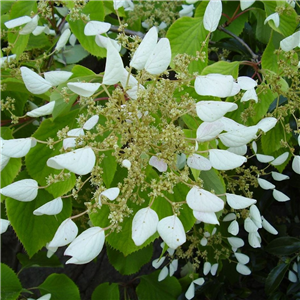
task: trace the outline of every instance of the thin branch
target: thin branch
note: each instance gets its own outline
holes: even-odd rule
[[[248,51],[251,55],[253,59],[253,60],[257,61],[257,60],[259,56],[252,51],[252,50],[243,40],[233,33],[229,31],[221,26],[220,26],[217,28],[221,31],[222,31],[231,36],[241,43]]]
[[[127,35],[134,35],[138,36],[142,38],[145,36],[145,33],[143,33],[139,31],[135,31],[127,29],[124,29],[124,33]],[[119,31],[119,26],[112,25],[110,29],[110,31],[118,33],[121,33],[121,31]]]

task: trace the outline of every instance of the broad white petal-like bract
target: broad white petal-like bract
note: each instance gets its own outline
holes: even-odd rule
[[[262,227],[270,233],[274,235],[277,235],[278,233],[278,231],[265,219],[262,215]]]
[[[111,38],[100,35],[96,35],[95,37],[95,41],[98,46],[103,48],[107,49],[107,47],[108,43],[112,43],[112,44],[116,49],[119,53],[121,49],[121,44],[120,44],[115,40],[111,39]]]
[[[30,111],[26,113],[27,116],[32,117],[39,117],[52,114],[55,106],[55,101],[52,101],[42,106]]]
[[[28,68],[24,66],[20,68],[22,78],[26,87],[31,93],[36,94],[42,94],[49,90],[52,86],[52,84],[33,71]]]
[[[211,268],[210,272],[212,276],[215,276],[218,268],[218,263],[216,263],[212,265]]]
[[[268,163],[274,160],[274,157],[269,155],[260,154],[256,154],[256,157],[259,162],[264,163]]]
[[[85,264],[91,261],[98,256],[102,249],[104,244],[105,238],[105,233],[103,229],[99,227],[91,227],[83,232],[74,240],[72,242],[65,251],[63,255],[72,256],[72,258],[67,261],[66,264],[71,264],[69,263],[78,264]]]
[[[12,139],[8,140],[0,139],[0,142],[1,154],[12,158],[18,158],[23,157],[28,153],[30,149],[36,145],[36,141],[35,139],[30,137],[31,138],[26,138]]]
[[[249,101],[250,100],[254,100],[257,104],[258,100],[258,95],[257,97],[256,91],[253,87],[252,89],[247,90],[242,97],[240,101],[243,102]]]
[[[56,51],[60,51],[67,43],[71,34],[71,33],[70,29],[66,29],[62,34],[59,39],[56,45],[55,50]]]
[[[252,218],[247,217],[244,221],[244,229],[249,233],[253,232],[257,232],[258,228],[255,223],[250,219]]]
[[[230,224],[227,230],[228,230],[228,232],[235,236],[239,233],[239,225],[237,221],[235,220],[233,220]]]
[[[45,72],[44,75],[45,79],[49,82],[54,86],[56,86],[67,81],[73,74],[72,72],[64,71],[48,71],[50,72]]]
[[[164,256],[160,257],[156,259],[155,258],[152,262],[152,266],[156,269],[157,269],[162,265],[165,260],[165,258],[167,257]]]
[[[201,222],[209,224],[218,224],[219,226],[219,222],[217,217],[215,213],[213,212],[207,212],[197,211],[193,210],[193,214],[196,219]]]
[[[260,248],[261,246],[261,238],[258,232],[257,231],[255,232],[250,232],[248,235],[248,241],[250,245],[254,248]]]
[[[246,157],[235,154],[228,151],[226,150],[213,149],[209,150],[209,159],[213,167],[214,168],[218,170],[230,170],[236,168],[240,166],[247,161]]]
[[[86,121],[83,126],[83,129],[87,130],[91,130],[98,122],[99,121],[99,117],[98,115],[94,115]]]
[[[228,222],[233,220],[237,220],[235,219],[237,218],[235,213],[230,213],[226,215],[223,219],[224,222]]]
[[[21,16],[23,17],[19,17],[8,21],[3,24],[9,29],[13,28],[29,23],[32,19],[28,16]]]
[[[240,263],[244,265],[248,263],[249,263],[250,259],[249,256],[246,255],[242,253],[236,252],[234,254],[238,261]]]
[[[67,138],[63,140],[63,147],[65,150],[69,148],[72,148],[76,147],[76,138]]]
[[[277,28],[279,27],[280,21],[279,14],[276,12],[270,15],[265,19],[264,23],[265,25],[268,21],[272,20]]]
[[[130,65],[132,67],[133,67],[138,70],[142,70],[144,68],[147,61],[151,53],[154,49],[157,43],[158,35],[157,29],[156,27],[152,27],[147,33],[143,39],[141,43],[135,52],[131,60]]]
[[[210,0],[207,6],[204,14],[203,23],[205,29],[211,32],[215,31],[217,29],[219,22],[221,18],[222,12],[222,1],[220,0]]]
[[[14,199],[23,202],[27,202],[31,201],[35,199],[38,193],[38,184],[36,180],[30,179],[25,179],[18,181],[4,187],[0,189],[0,194]]]
[[[108,41],[107,46],[107,56],[106,63],[103,80],[102,82],[103,84],[112,85],[117,83],[121,81],[123,76],[123,71],[124,67],[123,62],[119,53],[110,41]]]
[[[204,121],[208,122],[212,122],[217,120],[224,116],[227,112],[233,111],[237,109],[239,107],[234,103],[229,102],[213,101],[200,101],[196,103],[196,111],[199,118]]]
[[[100,195],[102,195],[106,197],[110,200],[115,200],[118,196],[120,192],[120,189],[117,187],[112,187],[114,188],[110,188],[102,192]]]
[[[257,82],[251,78],[247,76],[239,76],[237,79],[237,81],[239,85],[242,90],[249,90],[255,88],[257,86]]]
[[[31,21],[26,24],[19,32],[20,35],[26,35],[32,33],[36,28],[38,24],[39,17],[40,16],[36,15],[31,19]]]
[[[41,33],[45,32],[46,28],[45,26],[36,26],[36,27],[32,32],[33,35],[36,36],[40,35]]]
[[[277,181],[281,181],[289,179],[290,177],[286,175],[276,172],[272,171],[271,174],[273,179]]]
[[[255,1],[256,0],[240,0],[240,4],[241,8],[242,11],[246,9],[252,5]]]
[[[130,74],[130,77],[128,72],[124,67],[123,72],[123,76],[121,80],[120,81],[123,88],[126,89],[126,92],[130,98],[136,100],[138,95],[137,96],[138,90],[144,90],[144,87],[140,84],[138,82],[135,77]],[[130,87],[129,89],[127,88]],[[129,79],[128,77],[129,75]]]
[[[209,122],[205,122],[201,123],[197,130],[197,141],[201,142],[208,141],[214,139],[223,131],[224,127],[223,123],[219,120],[215,120],[217,121]]]
[[[160,272],[158,278],[158,282],[159,282],[165,279],[168,275],[168,270],[167,266],[164,266],[162,270]]]
[[[187,161],[187,165],[191,168],[199,170],[205,170],[203,171],[210,170],[212,166],[211,165],[210,161],[206,158],[200,155],[196,154],[192,154],[192,155],[188,157]]]
[[[273,189],[273,195],[274,199],[278,201],[279,202],[285,202],[290,200],[290,198],[285,194],[275,189]]]
[[[235,248],[239,248],[244,246],[244,242],[243,239],[236,237],[230,237],[226,239],[228,240],[228,241],[231,246],[231,247]]]
[[[300,174],[300,157],[299,155],[295,155],[292,162],[292,168],[295,173]]]
[[[280,45],[281,49],[285,51],[289,51],[295,48],[295,47],[299,47],[300,35],[300,31],[298,31],[293,34],[287,37],[280,42]]]
[[[194,85],[196,93],[200,95],[203,95],[219,97],[223,98],[232,95],[233,83],[233,78],[231,75],[213,74],[207,74],[209,75],[204,75],[198,76],[196,77]]]
[[[218,121],[222,123],[223,125],[223,130],[230,132],[228,131],[241,130],[247,128],[247,127],[229,118],[225,117],[221,117]]]
[[[173,276],[176,271],[177,271],[178,267],[178,259],[174,259],[174,261],[173,259],[169,266],[169,276]]]
[[[234,147],[230,147],[226,150],[228,151],[238,155],[246,155],[247,151],[248,150],[247,145],[241,145],[243,146]]]
[[[273,117],[268,117],[264,118],[258,122],[256,126],[260,129],[265,133],[274,127],[275,127],[276,123],[277,123],[277,119]]]
[[[251,271],[246,265],[239,263],[236,266],[236,268],[237,272],[243,275],[250,275],[251,273]]]
[[[187,193],[186,200],[188,205],[191,209],[202,212],[217,212],[223,209],[224,207],[224,203],[222,199],[221,199],[215,195],[205,190],[200,188],[197,186],[193,186],[191,190]]]
[[[111,24],[106,22],[94,21],[89,21],[85,26],[84,30],[84,34],[87,36],[94,36],[98,34],[101,34],[106,32],[111,28]]]
[[[81,148],[70,152],[58,155],[48,159],[47,162],[47,166],[56,169],[66,169],[76,174],[81,175],[85,175],[91,172],[95,164],[96,159],[94,151],[89,147]]]
[[[166,38],[161,38],[153,50],[150,54],[146,62],[145,66],[145,70],[149,73],[153,75],[158,75],[165,71],[169,65],[171,61],[171,49],[169,40]]]
[[[193,282],[192,281],[188,288],[185,294],[185,298],[189,300],[194,298],[195,294],[195,286]]]
[[[248,207],[251,205],[256,203],[257,201],[254,199],[248,198],[243,196],[227,193],[226,192],[226,197],[228,205],[232,208],[235,209],[243,209]]]
[[[249,209],[250,214],[249,215],[251,219],[255,224],[258,228],[262,228],[262,224],[261,215],[259,210],[256,205],[251,205],[250,210]]]
[[[143,244],[147,239],[153,235],[156,231],[159,220],[157,213],[149,207],[147,207],[139,210],[135,215],[132,222],[132,238],[135,244],[135,245],[139,246]]]
[[[78,233],[78,229],[77,226],[72,219],[68,218],[61,223],[56,232],[52,240],[49,242],[48,247],[52,248],[53,247],[61,247],[66,245],[70,243],[74,240]]]
[[[7,156],[2,154],[1,152],[0,154],[0,163],[1,169],[0,167],[1,171],[2,171],[8,163],[10,159],[11,158]]]
[[[7,231],[9,224],[10,226],[10,221],[5,219],[0,219],[0,234],[2,234]]]
[[[210,272],[211,268],[211,263],[207,261],[206,261],[203,266],[203,274],[206,275]]]
[[[176,215],[171,215],[173,216],[166,217],[162,219],[158,222],[157,229],[157,230],[161,237],[164,241],[170,248],[175,249],[184,243],[185,243],[186,239],[185,231],[183,226],[180,220]]]
[[[241,129],[229,131],[230,132],[220,133],[219,137],[223,144],[228,147],[237,147],[242,146],[247,144],[256,137],[256,133],[258,129],[257,126],[252,126]]]
[[[71,137],[75,137],[84,136],[85,134],[84,135],[84,130],[81,128],[74,128],[67,132],[67,136]]]
[[[285,152],[279,156],[274,160],[271,163],[271,165],[276,166],[283,164],[288,158],[289,156],[289,152]]]
[[[192,17],[193,15],[194,5],[190,4],[192,5],[183,5],[185,4],[181,5],[182,6],[182,10],[179,11],[179,15],[180,17],[187,16]]]
[[[59,197],[55,199],[51,201],[50,201],[38,208],[33,211],[33,214],[37,216],[46,215],[54,215],[59,214],[62,210],[63,206],[63,202],[61,198],[62,197]]]
[[[74,82],[69,82],[67,85],[70,90],[79,95],[85,97],[89,97],[91,96],[97,91],[101,84],[99,83],[92,83]]]
[[[275,187],[275,185],[268,181],[264,179],[260,178],[257,179],[259,186],[263,189],[267,190],[274,189]]]
[[[168,166],[164,161],[163,159],[159,159],[155,156],[152,156],[149,161],[149,165],[150,165],[154,167],[160,172],[165,172],[167,170]]]

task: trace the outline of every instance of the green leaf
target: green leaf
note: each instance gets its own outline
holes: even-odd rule
[[[56,274],[54,273],[47,277],[47,279],[39,286],[40,292],[41,290],[42,295],[49,293],[51,293],[51,300],[64,300],[69,299],[76,300],[80,300],[80,296],[78,288],[74,282],[67,276],[63,274]]]
[[[204,189],[208,191],[212,191],[212,189],[215,193],[216,194],[222,194],[226,193],[226,187],[224,181],[222,177],[217,170],[213,169],[208,170],[210,171],[201,171],[200,176],[199,176],[203,181],[204,186],[203,184]]]
[[[203,23],[203,19],[199,18],[181,17],[172,24],[169,29],[166,36],[170,42],[172,53],[172,61],[176,55],[179,54],[185,53],[192,56],[196,56],[197,51],[206,52],[205,56],[204,61],[200,60],[194,61],[191,62],[188,68],[190,73],[196,72],[200,73],[203,68],[207,65],[207,48],[208,42],[207,40],[204,47],[202,47],[202,44],[205,40],[207,36],[207,32],[204,28]],[[171,67],[173,68],[175,64],[171,63]]]
[[[300,251],[300,239],[294,237],[287,236],[283,237],[277,238],[271,241],[265,248],[266,251],[272,254],[279,256],[286,256],[291,255]]]
[[[60,154],[60,149],[62,146],[62,141],[54,146],[53,150],[43,144],[38,143],[35,147],[32,148],[25,158],[27,169],[30,176],[38,182],[40,186],[45,186],[47,183],[45,178],[51,174],[59,174],[62,170],[58,170],[48,167],[46,163],[49,158],[54,156]],[[43,121],[37,131],[33,135],[36,139],[46,141],[50,137],[55,138],[58,131],[67,126],[71,129],[76,127],[76,117],[79,111],[75,110],[62,117],[59,117],[54,120],[50,119],[47,119]],[[55,183],[48,187],[47,191],[51,193],[55,198],[62,195],[66,193],[72,189],[76,181],[75,175],[73,173],[69,173],[71,174],[70,178],[66,179],[62,182]]]
[[[149,262],[153,254],[153,245],[151,244],[146,247],[126,256],[122,253],[110,247],[106,247],[108,257],[110,262],[117,271],[123,275],[130,275],[136,273],[140,270],[142,266]]]
[[[13,5],[10,14],[10,19],[14,19],[23,16],[30,16],[32,11],[36,12],[37,10],[37,5],[36,1],[16,1]],[[18,56],[23,53],[24,50],[26,49],[29,38],[29,35],[21,35],[17,34],[14,32],[9,32],[8,35],[8,42],[15,45],[12,48],[12,53],[17,54]],[[12,31],[15,31],[15,28],[13,28]]]
[[[49,40],[45,34],[43,33],[37,36],[36,36],[30,33],[28,43],[26,49],[27,50],[39,49],[46,48],[50,48],[51,46],[51,44]]]
[[[62,52],[58,53],[55,57],[55,59],[62,63],[71,64],[77,63],[89,55],[90,53],[84,49],[81,45],[77,44],[73,46],[66,46]]]
[[[100,47],[96,44],[95,40],[95,36],[84,36],[84,28],[86,24],[81,20],[72,21],[68,15],[67,20],[70,26],[72,32],[80,42],[81,46],[91,54],[98,57],[106,57],[106,49]],[[89,1],[81,12],[90,16],[90,20],[97,21],[104,21],[104,7],[102,1]]]
[[[80,65],[75,65],[72,70],[73,75],[72,75],[70,79],[72,79],[78,77],[92,76],[96,76],[96,74],[94,72],[87,68]]]
[[[6,204],[7,215],[17,235],[24,247],[30,257],[43,247],[52,239],[59,225],[67,218],[71,215],[71,199],[69,198],[63,199],[63,208],[62,212],[55,216],[46,216],[48,215],[37,216],[33,215],[33,211],[47,202],[53,200],[53,196],[49,194],[46,190],[40,189],[37,196],[32,202],[21,202],[7,197],[5,204]]]
[[[206,67],[202,70],[201,75],[206,75],[212,73],[216,73],[226,75],[231,75],[236,79],[238,76],[239,66],[240,62],[237,61],[233,62],[220,61]]]
[[[101,299],[110,300],[116,300],[120,299],[119,287],[117,283],[113,283],[109,284],[110,283],[106,282],[105,283],[98,285],[94,291],[92,295],[92,296],[91,300],[97,300]]]
[[[76,94],[74,94],[69,97],[69,101],[67,103],[60,92],[54,91],[51,95],[50,97],[51,101],[55,101],[55,106],[53,112],[53,120],[54,120],[59,116],[65,114],[69,112],[72,106],[78,97],[78,95]],[[62,86],[66,86],[64,83]]]
[[[10,10],[12,6],[15,2],[16,1],[1,1],[1,13],[2,15],[6,14]]]
[[[277,123],[273,129],[269,131],[261,137],[261,143],[264,154],[268,154],[269,155],[278,150],[282,147],[280,142],[285,136],[285,132],[283,127],[281,123],[277,121]]]
[[[47,252],[45,251],[40,251],[34,255],[30,258],[27,254],[19,253],[18,252],[17,257],[22,266],[22,269],[33,267],[63,267],[63,266],[57,256],[54,255],[49,258],[47,256]]]
[[[1,264],[1,299],[4,300],[16,300],[19,296],[22,290],[22,286],[19,280],[19,279],[12,269],[7,266],[6,264],[2,263]]]
[[[159,295],[159,299],[169,300],[173,300],[177,299],[181,292],[181,286],[178,280],[174,277],[167,277],[162,281],[158,282],[158,277],[160,270],[154,272],[149,275],[145,275],[141,276],[139,285],[138,285],[136,290],[139,300],[157,300]]]
[[[113,151],[114,150],[109,150],[111,151],[106,151],[102,153],[105,155],[105,156],[100,165],[103,169],[103,172],[102,177],[106,187],[107,188],[111,187],[111,184],[113,180],[115,173],[117,169],[117,165],[116,158],[112,155]]]
[[[274,54],[274,52],[278,47],[278,45],[275,45],[274,42],[273,36],[273,32],[272,32],[270,37],[269,42],[262,56],[262,60],[261,61],[263,70],[264,69],[268,69],[274,72],[277,72],[279,67],[278,68],[278,64],[277,55]]]
[[[278,287],[282,281],[289,267],[289,264],[283,263],[281,263],[271,270],[271,271],[268,275],[265,282],[265,290],[267,294],[270,294],[274,292]]]
[[[253,7],[251,9],[251,14],[252,12],[255,16],[257,20],[257,22],[255,30],[255,35],[258,40],[264,44],[267,44],[269,40],[271,32],[271,28],[268,26],[264,24],[265,18],[266,20],[266,15],[265,11],[259,8]]]
[[[20,171],[22,163],[21,162],[21,158],[10,158],[8,163],[1,172],[1,186],[3,187],[8,185],[11,184]],[[11,139],[15,138],[12,135],[12,131],[10,128],[6,127],[2,127],[1,130],[1,137],[4,139]],[[5,197],[1,197],[1,202],[4,198]]]

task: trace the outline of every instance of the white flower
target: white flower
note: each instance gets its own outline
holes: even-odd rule
[[[211,165],[210,161],[206,158],[200,155],[196,154],[192,154],[192,155],[188,157],[187,161],[187,165],[191,168],[198,170],[210,170],[212,166]]]
[[[207,6],[205,11],[203,20],[204,28],[209,31],[212,32],[216,30],[217,28],[222,15],[222,1],[220,0],[210,0],[210,1]]]
[[[50,300],[51,298],[51,294],[49,293],[47,294],[46,294],[42,296],[37,299],[29,298],[26,300]]]
[[[28,16],[21,16],[23,17],[19,17],[8,21],[3,24],[9,29],[13,28],[29,23],[32,19]]]
[[[152,262],[152,266],[156,269],[157,269],[162,265],[165,260],[166,257],[164,256],[161,257],[156,259],[155,258]]]
[[[174,249],[186,242],[186,237],[184,228],[179,218],[175,215],[167,217],[166,217],[159,221],[157,226],[157,230],[161,237],[164,241],[170,248]]]
[[[288,158],[289,156],[289,152],[285,152],[279,156],[274,160],[271,163],[271,165],[275,166],[283,164]]]
[[[179,15],[180,17],[187,16],[191,17],[193,16],[193,12],[194,8],[195,8],[193,4],[189,5],[182,5],[182,10],[179,11]]]
[[[293,171],[298,174],[300,174],[300,157],[299,155],[295,155],[293,159],[292,166]]]
[[[21,35],[26,35],[32,33],[36,28],[38,24],[39,17],[40,16],[36,15],[19,31],[20,36]]]
[[[36,145],[36,140],[33,138],[21,138],[17,139],[12,139],[8,140],[0,139],[0,142],[1,154],[7,157],[18,158],[25,156],[30,150],[30,149]]]
[[[134,3],[130,0],[113,0],[114,8],[116,10],[117,10],[121,7],[123,7],[125,11],[133,11],[134,9]]]
[[[135,244],[138,246],[142,245],[147,239],[153,235],[156,231],[159,220],[157,213],[149,207],[145,208],[143,208],[138,211],[135,215],[132,222],[132,238]]]
[[[228,230],[228,232],[235,236],[239,233],[239,226],[237,221],[235,220],[233,220],[230,224],[227,230]]]
[[[45,215],[54,215],[58,214],[62,211],[63,205],[63,203],[61,197],[59,197],[55,199],[51,201],[50,201],[33,211],[33,214],[38,216]]]
[[[228,170],[236,168],[240,166],[245,162],[248,160],[243,156],[232,153],[226,150],[212,149],[210,150],[209,151],[209,159],[212,165],[212,167],[218,170]]]
[[[197,130],[197,140],[198,142],[202,142],[209,141],[216,138],[224,129],[223,121],[222,123],[221,120],[217,120],[215,121],[209,122],[205,122],[201,123]],[[200,111],[199,113],[202,115]],[[197,102],[199,103],[203,102],[201,101],[202,102]]]
[[[69,263],[78,264],[83,264],[87,263],[91,261],[98,256],[102,249],[104,244],[105,238],[105,233],[103,229],[99,227],[91,227],[80,234],[68,247],[65,251],[63,255],[72,256],[72,258],[67,261],[66,264],[71,264]]]
[[[103,33],[105,33],[111,28],[111,24],[106,22],[94,21],[89,21],[85,26],[84,30],[84,34],[87,36],[92,36],[99,35]]]
[[[205,212],[193,210],[193,214],[197,221],[209,224],[218,224],[219,226],[219,222],[217,217],[215,213],[213,212]]]
[[[275,187],[275,185],[264,179],[260,178],[256,179],[258,180],[258,183],[261,188],[267,190],[274,189]]]
[[[286,51],[286,52],[291,50],[295,48],[295,47],[299,47],[300,35],[300,31],[298,31],[293,34],[287,37],[280,42],[280,46],[282,50]]]
[[[265,219],[262,215],[262,225],[265,230],[266,230],[270,233],[274,235],[277,235],[278,233],[278,231]]]
[[[158,278],[158,282],[159,282],[165,279],[168,275],[168,268],[165,266],[160,272]]]
[[[50,72],[45,72],[44,75],[45,79],[53,85],[51,86],[57,86],[67,81],[73,74],[72,72],[64,71],[48,71]]]
[[[131,163],[128,159],[124,159],[122,162],[122,166],[128,169],[128,171],[131,167]]]
[[[0,194],[4,195],[5,196],[10,197],[16,200],[18,200],[22,202],[27,202],[31,201],[35,199],[38,193],[38,182],[32,179],[24,179],[19,181],[18,181],[11,184],[5,187],[0,189]]]
[[[252,5],[255,1],[256,0],[240,0],[240,4],[241,8],[242,11],[246,9]]]
[[[275,189],[273,189],[273,195],[274,199],[278,201],[279,202],[285,202],[290,200],[290,198],[288,196],[281,192]]]
[[[279,14],[276,12],[270,15],[265,19],[264,23],[265,25],[268,21],[272,20],[277,28],[279,27],[280,21]]]
[[[55,51],[59,52],[67,43],[71,34],[71,33],[70,29],[66,29],[62,34],[59,39],[56,45],[55,50]]]
[[[15,60],[17,56],[15,55],[17,54],[11,54],[13,55],[5,56],[0,58],[0,64],[1,68],[3,64],[6,60],[9,64],[12,60]]]
[[[69,82],[67,85],[70,90],[79,95],[85,97],[89,97],[93,95],[99,88],[101,84],[99,83],[92,83],[74,82]]]
[[[102,205],[101,200],[101,196],[105,196],[106,197],[110,200],[115,200],[118,196],[120,192],[120,189],[117,187],[112,187],[114,188],[110,188],[102,192],[99,197],[98,201],[99,205]]]
[[[236,267],[237,272],[243,275],[249,275],[251,274],[251,270],[246,266],[244,264],[238,263]]]
[[[152,156],[149,161],[149,165],[153,166],[154,167],[160,172],[164,172],[166,171],[168,167],[166,163],[165,163],[163,159],[159,159],[155,156]]]
[[[257,201],[254,199],[248,198],[243,196],[227,193],[226,192],[226,197],[228,205],[232,208],[235,209],[243,209],[248,207],[251,205],[256,203]]]
[[[0,234],[1,234],[7,231],[9,224],[10,226],[10,222],[9,220],[1,219],[0,220]]]
[[[30,117],[38,117],[47,115],[52,114],[53,111],[55,106],[55,101],[52,101],[42,106],[32,110],[32,111],[27,112],[26,115]]]
[[[68,218],[61,223],[56,232],[52,240],[48,243],[48,248],[61,247],[66,245],[70,243],[74,240],[77,235],[78,231],[78,229],[76,225],[72,220],[73,219]]]

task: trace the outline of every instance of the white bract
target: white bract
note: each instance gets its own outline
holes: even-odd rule
[[[45,79],[53,85],[51,86],[56,86],[61,84],[67,81],[73,74],[72,72],[64,71],[48,71],[50,72],[45,72],[44,75]]]
[[[207,6],[205,11],[203,20],[204,28],[209,31],[212,32],[216,30],[217,28],[222,15],[222,1],[220,0],[210,0],[210,1]]]
[[[238,261],[240,263],[245,265],[245,264],[249,263],[250,259],[249,256],[248,256],[242,253],[236,252],[234,254]]]
[[[209,122],[205,122],[201,123],[197,130],[197,138],[196,138],[198,142],[202,142],[209,141],[216,138],[223,130],[224,128],[223,122],[219,121],[221,120],[215,120],[217,121]],[[200,113],[202,116],[201,112]]]
[[[51,294],[49,293],[47,294],[46,294],[38,298],[36,300],[49,300],[51,299]],[[34,300],[36,299],[32,299],[34,298],[29,298],[26,300]]]
[[[256,157],[259,162],[264,163],[268,163],[274,160],[274,157],[269,155],[260,154],[256,154]]]
[[[99,197],[98,201],[99,205],[102,205],[101,200],[101,196],[105,196],[106,197],[110,200],[115,200],[118,196],[120,192],[120,189],[117,187],[113,187],[115,188],[110,188],[102,192]]]
[[[98,256],[102,249],[104,244],[105,238],[105,234],[103,229],[99,227],[91,227],[80,234],[68,247],[65,251],[63,255],[72,256],[72,258],[67,261],[66,264],[71,264],[69,263],[78,264],[83,264],[87,263],[91,261]]]
[[[251,274],[251,270],[246,266],[244,264],[238,263],[236,267],[237,272],[243,275],[249,275]]]
[[[83,126],[83,129],[87,130],[91,130],[98,122],[99,121],[99,117],[98,115],[94,115],[86,121]]]
[[[52,240],[49,242],[48,247],[52,248],[57,247],[61,247],[66,245],[70,243],[74,240],[78,233],[78,229],[75,223],[69,218],[68,218],[61,223],[56,232]]]
[[[135,244],[138,246],[142,245],[144,242],[156,232],[157,226],[159,221],[157,213],[149,207],[145,208],[143,208],[138,211],[135,215],[132,222],[132,238]]]
[[[128,72],[124,67],[123,72],[123,76],[121,80],[120,81],[123,88],[125,89],[128,96],[133,99],[136,100],[138,96],[138,91],[140,90],[144,90],[144,87],[140,84],[138,82],[135,77],[128,73]],[[128,77],[129,75],[129,79]]]
[[[149,161],[149,165],[153,166],[154,167],[160,172],[164,172],[166,171],[168,167],[166,163],[165,163],[163,159],[159,159],[155,156],[152,156]]]
[[[209,224],[218,224],[219,226],[219,222],[217,217],[215,213],[213,212],[205,212],[193,210],[193,214],[197,221]]]
[[[59,51],[66,45],[68,41],[71,34],[71,33],[70,29],[66,29],[62,34],[59,39],[56,45],[55,50],[56,51],[58,52]]]
[[[265,25],[268,21],[272,20],[274,23],[275,27],[277,27],[278,29],[280,22],[279,14],[276,12],[270,15],[265,19],[264,23]]]
[[[241,238],[235,237],[231,237],[227,238],[227,239],[232,248],[235,248],[233,249],[239,248],[244,246],[244,242]]]
[[[214,149],[210,149],[212,150],[209,150],[209,159],[212,165],[212,167],[218,170],[230,170],[236,168],[240,166],[248,160],[243,156],[235,154],[225,150]]]
[[[278,231],[265,219],[262,215],[262,225],[265,230],[266,230],[270,233],[274,235],[277,235],[278,233]]]
[[[197,76],[194,85],[195,90],[197,94],[202,95],[212,96],[224,98],[225,97],[232,96],[238,93],[240,88],[236,85],[234,85],[234,80],[232,76],[231,75],[213,74],[207,74],[209,75],[205,75]]]
[[[279,202],[285,202],[290,200],[290,198],[288,196],[281,192],[275,189],[273,189],[273,195],[274,199],[278,201]]]
[[[50,201],[38,208],[33,211],[33,214],[37,216],[46,215],[54,215],[59,214],[62,210],[63,206],[63,202],[61,198],[62,197],[59,197],[55,199],[51,201]]]
[[[157,269],[162,265],[165,260],[166,257],[164,256],[161,257],[156,259],[155,258],[152,262],[152,266],[156,269]]]
[[[103,36],[98,34],[98,35],[95,36],[95,41],[98,46],[103,48],[107,49],[107,46],[109,43],[113,45],[118,52],[121,50],[121,46],[117,41],[112,39],[108,37]]]
[[[47,166],[56,169],[66,169],[76,174],[81,175],[85,175],[91,172],[95,164],[96,159],[95,154],[90,147],[83,148],[77,149],[70,152],[58,155],[48,159],[47,162]]]
[[[277,181],[281,181],[289,179],[290,177],[286,175],[276,172],[272,171],[271,174],[273,179]]]
[[[124,67],[123,62],[116,48],[114,47],[110,41],[107,44],[107,55],[105,68],[104,75],[102,83],[104,84],[111,85],[115,84],[121,81],[123,77],[123,71]]]
[[[293,34],[287,37],[280,42],[280,46],[282,50],[287,51],[289,51],[297,47],[299,47],[300,35],[300,31],[298,31]]]
[[[19,17],[8,21],[3,24],[9,29],[13,28],[29,23],[32,19],[28,16],[21,16],[23,17]]]
[[[184,5],[183,3],[182,8],[179,12],[179,16],[181,17],[186,16],[192,17],[193,15],[194,5],[190,4],[192,5]]]
[[[246,9],[252,5],[255,1],[256,0],[240,0],[240,4],[241,8],[242,11]]]
[[[26,35],[32,33],[36,28],[38,24],[39,17],[40,16],[36,15],[30,20],[31,21],[27,23],[19,32],[20,35]]]
[[[249,213],[250,211],[249,215],[251,219],[255,224],[258,228],[262,228],[262,222],[261,215],[256,205],[252,205],[250,208]]]
[[[292,162],[292,168],[295,173],[300,174],[300,157],[299,155],[295,155]]]
[[[116,10],[117,10],[121,7],[123,7],[125,11],[133,11],[134,9],[134,3],[130,0],[113,0],[114,8]]]
[[[18,181],[6,186],[6,187],[0,189],[0,194],[14,199],[23,202],[27,202],[31,201],[35,199],[38,193],[38,182],[32,179],[24,179],[19,181]]]
[[[42,94],[48,91],[52,86],[52,84],[33,71],[26,67],[21,67],[20,69],[22,78],[26,87],[31,93],[36,94]]]
[[[257,179],[259,186],[263,189],[267,190],[274,189],[275,187],[275,185],[264,179],[260,178]]]
[[[289,152],[286,152],[284,153],[279,156],[274,160],[271,163],[271,165],[275,166],[283,164],[288,158],[289,156]]]
[[[12,139],[8,140],[0,139],[0,142],[1,154],[7,157],[12,158],[19,158],[25,156],[30,150],[30,149],[36,145],[36,140],[33,138],[20,138],[18,139]]]
[[[249,101],[250,100],[254,100],[257,104],[258,100],[258,97],[254,88],[247,90],[242,97],[240,101],[243,102]]]
[[[187,165],[191,168],[199,170],[210,170],[212,166],[211,165],[210,161],[206,158],[200,155],[196,154],[192,154],[192,155],[188,157],[187,161]]]
[[[0,220],[0,234],[2,234],[7,231],[9,224],[10,226],[10,222],[9,220],[1,219]]]
[[[97,91],[101,84],[99,83],[92,83],[74,82],[69,82],[67,85],[70,90],[79,95],[85,97],[89,97],[91,96]]]
[[[158,278],[158,282],[159,282],[165,279],[168,275],[168,268],[165,266],[160,272]]]
[[[256,126],[265,133],[275,127],[276,123],[277,123],[277,119],[273,117],[268,117],[264,118],[258,122]]]
[[[55,106],[55,101],[52,101],[42,106],[30,111],[26,113],[27,116],[32,117],[39,117],[47,115],[52,114]]]
[[[167,217],[166,217],[159,221],[157,226],[157,230],[161,237],[164,241],[170,248],[175,249],[184,243],[185,243],[186,239],[185,231],[183,226],[179,218],[175,215]]]
[[[228,147],[237,147],[242,146],[247,144],[256,137],[256,133],[258,129],[257,126],[252,126],[248,127],[236,130],[229,131],[225,133],[220,133],[219,137],[223,144]]]
[[[239,233],[239,226],[237,221],[235,220],[233,220],[230,224],[227,230],[228,230],[228,232],[235,236]]]
[[[196,111],[199,118],[204,121],[208,122],[212,122],[217,120],[224,116],[227,112],[230,112],[235,110],[239,107],[234,103],[229,102],[213,101],[200,101],[196,103]]]
[[[89,21],[85,26],[84,30],[84,34],[87,36],[92,36],[99,35],[106,32],[111,28],[111,24],[106,22],[94,21]]]
[[[11,54],[13,55],[5,56],[0,58],[0,67],[2,67],[3,63],[7,61],[9,63],[15,59],[16,59],[17,55],[16,57],[16,54]]]
[[[257,201],[254,199],[248,198],[243,196],[227,193],[226,192],[226,197],[228,205],[232,208],[235,209],[243,209],[248,207],[251,205],[256,203]]]
[[[215,195],[205,190],[198,187],[199,186],[194,186],[188,193],[186,199],[188,206],[192,209],[196,211],[203,212],[217,212],[223,209],[224,207],[224,201]]]

